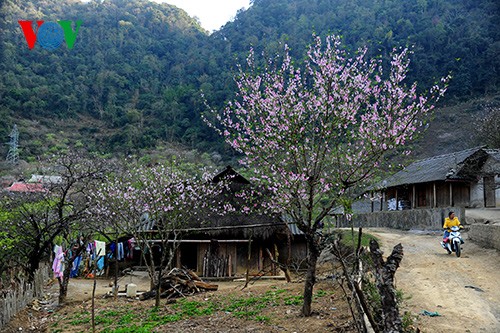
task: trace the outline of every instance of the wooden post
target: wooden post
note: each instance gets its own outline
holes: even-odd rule
[[[396,211],[399,210],[398,197],[398,190],[396,187],[395,192],[395,197],[396,207],[395,209]]]
[[[416,187],[414,184],[412,187],[412,207],[410,208],[415,209],[417,205],[416,191]]]
[[[262,247],[260,247],[259,250],[258,267],[259,272],[262,268],[263,268],[264,260],[263,254]]]
[[[274,257],[276,261],[277,262],[278,262],[279,252],[278,253],[278,248],[275,242],[274,244]],[[276,277],[277,274],[277,265],[275,264],[273,264],[273,271],[274,269],[273,273]]]
[[[246,288],[250,280],[249,273],[250,269],[251,255],[251,248],[252,238],[250,237],[248,244],[247,262],[246,273],[246,282],[244,288]]]
[[[181,268],[182,266],[181,262],[182,258],[182,252],[180,246],[176,249],[176,266],[177,268]]]
[[[437,206],[437,197],[436,184],[434,181],[433,186],[433,203],[432,208],[436,208]]]
[[[450,181],[449,186],[449,201],[450,199],[449,206],[452,207],[453,207],[453,191],[452,184]]]
[[[93,283],[92,300],[91,307],[92,307],[91,311],[91,315],[92,331],[94,333],[95,331],[95,294],[96,284],[97,262],[99,259],[100,251],[100,249],[95,257],[93,265]]]
[[[114,300],[117,301],[118,291],[119,288],[118,283],[118,234],[117,232],[115,239],[115,250],[114,257],[115,261],[114,280],[114,290],[113,294],[114,296]]]

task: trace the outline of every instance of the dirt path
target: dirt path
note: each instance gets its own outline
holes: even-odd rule
[[[495,250],[484,249],[471,242],[467,242],[467,234],[464,233],[465,242],[462,255],[459,259],[454,255],[449,255],[439,245],[441,233],[398,232],[393,230],[371,229],[366,231],[377,236],[383,243],[382,247],[385,255],[389,255],[394,245],[402,243],[404,250],[404,257],[401,265],[396,274],[397,288],[402,289],[405,297],[410,297],[402,310],[417,314],[424,310],[433,312],[437,311],[441,316],[437,317],[419,316],[418,327],[424,332],[500,332],[500,253]]]

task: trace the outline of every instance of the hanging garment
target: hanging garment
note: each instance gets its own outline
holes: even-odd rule
[[[96,263],[97,269],[98,271],[102,271],[104,267],[104,262],[105,262],[104,258],[105,258],[104,256],[100,256]]]
[[[113,242],[115,241],[111,242],[110,246],[110,250],[113,255],[115,254],[116,246],[115,242]]]
[[[105,255],[105,246],[106,246],[105,242],[95,240],[94,242],[95,246],[94,253],[95,255],[100,257]]]
[[[92,252],[94,245],[94,243],[93,242],[89,242],[86,249],[87,254],[90,254]]]
[[[127,241],[128,245],[128,259],[133,259],[133,253],[135,245],[135,238],[132,238]]]
[[[55,257],[53,262],[52,269],[54,273],[54,277],[59,278],[63,277],[64,265],[64,254],[63,250],[61,246],[56,245],[54,248]]]
[[[124,244],[122,243],[118,243],[118,247],[117,260],[123,260],[124,258]]]
[[[78,276],[79,270],[80,265],[82,258],[83,257],[79,256],[78,257],[77,256],[73,262],[72,271],[71,269],[70,277],[73,278]]]

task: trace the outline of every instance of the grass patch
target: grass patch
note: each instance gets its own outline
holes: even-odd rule
[[[137,321],[137,315],[131,311],[128,311],[128,312],[124,314],[119,318],[118,323],[120,325],[126,325],[132,323],[133,321]]]
[[[337,231],[341,233],[342,240],[341,241],[344,245],[349,246],[356,248],[357,246],[359,232],[357,230],[351,231],[353,230],[340,230],[342,231]],[[367,233],[363,233],[362,236],[361,241],[361,245],[367,247],[365,246],[369,246],[369,243],[371,239],[375,239],[375,240],[379,241],[376,237]]]
[[[69,322],[70,325],[75,326],[83,325],[87,324],[91,322],[91,320],[90,316],[85,316],[89,314],[87,313],[81,313],[74,315],[72,318]]]
[[[298,306],[302,304],[303,302],[303,296],[301,295],[291,295],[293,296],[288,296],[284,298],[284,304],[287,305],[291,305]]]
[[[137,307],[126,305],[109,306],[96,311],[95,323],[97,331],[105,333],[148,333],[154,331],[157,327],[182,320],[200,316],[210,316],[217,312],[223,312],[237,318],[265,323],[269,323],[273,320],[271,316],[267,314],[266,309],[285,306],[301,306],[303,302],[303,296],[289,290],[276,287],[272,287],[264,293],[245,296],[239,295],[227,295],[203,300],[186,298],[177,300],[174,304],[157,308]],[[91,324],[91,314],[86,310],[63,319],[58,322],[58,326],[64,324],[71,324],[75,331],[81,331],[88,330]],[[314,298],[323,297],[332,293],[322,290],[316,290]]]
[[[184,299],[174,304],[173,308],[183,317],[189,317],[198,316],[209,315],[213,314],[215,307],[212,302],[207,302],[189,301],[188,299]]]
[[[321,297],[327,296],[329,293],[326,291],[320,289],[320,290],[317,291],[314,295],[314,297],[320,298]]]
[[[291,306],[301,306],[303,303],[303,295],[292,294],[288,291],[284,289],[278,289],[275,287],[271,287],[271,289],[262,295],[256,296],[251,296],[244,298],[231,298],[225,301],[221,308],[222,311],[229,312],[234,316],[240,318],[244,318],[261,322],[270,322],[271,318],[262,314],[262,310],[270,307]],[[320,289],[314,297],[322,297],[330,293]]]

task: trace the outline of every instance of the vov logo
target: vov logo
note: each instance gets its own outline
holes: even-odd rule
[[[75,30],[72,29],[72,21],[67,20],[63,20],[55,22],[45,22],[41,20],[36,22],[37,26],[35,31],[33,28],[33,20],[18,20],[24,34],[28,47],[30,50],[34,48],[37,41],[42,48],[52,51],[60,47],[64,39],[68,48],[69,49],[73,49],[78,33],[82,21],[78,19],[75,23]]]

